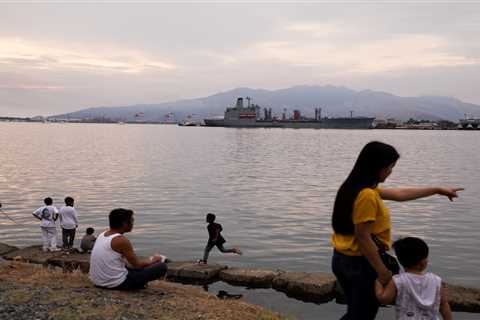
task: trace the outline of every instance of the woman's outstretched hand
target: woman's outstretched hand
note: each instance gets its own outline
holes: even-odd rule
[[[453,188],[445,187],[441,187],[437,189],[437,194],[442,195],[448,197],[450,201],[453,201],[453,198],[457,198],[458,196],[457,192],[459,191],[463,191],[465,189],[463,188]]]

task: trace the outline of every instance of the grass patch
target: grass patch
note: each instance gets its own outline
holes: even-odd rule
[[[32,299],[33,295],[31,291],[30,290],[22,289],[14,289],[16,290],[11,290],[6,298],[6,302],[8,303],[15,304],[21,304],[26,303]]]
[[[275,314],[271,312],[266,311],[262,313],[261,313],[256,320],[295,320],[295,318],[290,316],[284,317],[286,316],[281,316],[277,314]]]
[[[0,266],[0,287],[7,289],[0,292],[6,303],[17,305],[28,303],[28,310],[36,310],[35,306],[42,306],[43,318],[54,320],[117,320],[123,319],[188,320],[194,319],[203,320],[293,320],[293,317],[283,317],[275,313],[242,301],[227,301],[219,300],[214,295],[204,292],[198,288],[163,281],[153,282],[148,289],[136,292],[125,292],[99,289],[94,287],[86,275],[79,272],[65,273],[58,269],[44,268],[18,262],[5,266]]]

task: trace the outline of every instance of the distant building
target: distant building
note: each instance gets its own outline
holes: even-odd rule
[[[401,121],[398,120],[393,118],[383,119],[377,119],[379,118],[375,119],[373,124],[374,128],[379,129],[393,129],[398,127],[402,125]]]
[[[407,129],[426,130],[433,130],[440,129],[439,125],[435,122],[421,122],[419,123],[406,123],[399,127],[397,128],[402,129]]]
[[[37,121],[41,122],[46,121],[46,118],[42,116],[33,116],[35,117],[31,117],[30,120],[33,121]]]
[[[461,129],[471,129],[469,130],[476,129],[480,129],[480,118],[467,118],[465,119],[460,119],[459,122],[460,122],[458,128]]]

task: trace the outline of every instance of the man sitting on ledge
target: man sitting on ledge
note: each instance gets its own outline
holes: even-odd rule
[[[123,234],[132,230],[134,219],[132,210],[120,208],[110,212],[109,219],[110,229],[100,234],[96,241],[91,254],[89,276],[91,280],[96,286],[106,288],[124,290],[132,290],[145,288],[148,282],[162,277],[166,274],[167,268],[166,264],[164,263],[165,257],[160,255],[153,256],[148,259],[139,259],[136,255],[130,242]],[[126,260],[132,268],[126,266]]]

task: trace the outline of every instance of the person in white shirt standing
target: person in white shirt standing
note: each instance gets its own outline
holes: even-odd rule
[[[377,280],[375,284],[375,291],[378,301],[383,304],[389,304],[394,302],[396,306],[396,320],[440,320],[440,314],[443,320],[452,320],[452,315],[448,300],[446,289],[442,284],[441,278],[433,273],[425,272],[428,264],[428,246],[422,239],[413,237],[407,237],[396,241],[393,245],[396,254],[400,263],[404,267],[405,272],[393,276],[393,278],[385,287]]]
[[[60,223],[62,230],[62,235],[63,249],[67,250],[73,248],[73,246],[76,230],[78,226],[78,222],[77,215],[76,211],[74,207],[74,199],[71,197],[65,197],[65,205],[60,210],[59,215],[60,219]]]
[[[42,233],[43,247],[43,252],[52,251],[58,251],[61,250],[57,248],[57,231],[55,222],[58,218],[58,214],[59,212],[57,208],[53,206],[53,202],[52,198],[48,197],[43,200],[45,205],[39,208],[33,212],[33,216],[40,220],[40,225]]]

